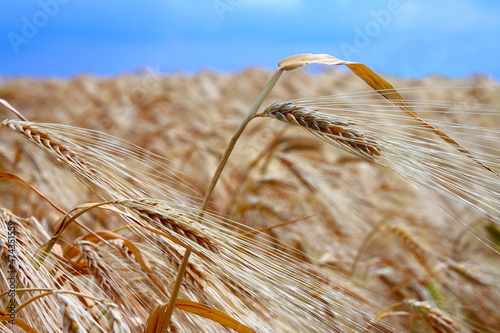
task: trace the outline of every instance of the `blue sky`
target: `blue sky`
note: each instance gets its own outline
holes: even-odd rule
[[[0,5],[0,76],[70,77],[82,73],[110,76],[147,67],[160,72],[194,72],[205,69],[220,71],[236,71],[253,65],[273,69],[279,60],[297,53],[327,53],[343,59],[361,62],[386,75],[418,78],[432,74],[459,77],[480,73],[500,79],[500,1],[486,0],[420,0],[359,0],[355,1],[297,0],[204,0],[180,1],[158,0],[41,0],[37,1],[3,1]]]

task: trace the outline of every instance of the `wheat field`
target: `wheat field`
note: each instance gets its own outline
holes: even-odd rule
[[[273,73],[264,69],[252,68],[233,74],[206,71],[195,74],[174,73],[166,75],[148,70],[107,79],[83,75],[68,80],[16,78],[1,81],[0,97],[18,110],[28,121],[20,120],[5,106],[0,114],[0,211],[2,295],[1,332],[475,332],[500,332],[500,202],[499,189],[500,87],[484,75],[455,80],[436,76],[418,80],[387,78],[422,118],[411,118],[348,70],[326,68],[315,74],[303,68],[284,73],[253,120],[242,133],[204,212],[199,208],[230,138]],[[190,254],[171,321],[165,321],[165,313],[186,248]]]

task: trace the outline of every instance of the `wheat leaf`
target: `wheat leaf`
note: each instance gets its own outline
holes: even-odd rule
[[[176,308],[196,314],[219,323],[224,326],[232,329],[240,333],[256,333],[246,326],[242,324],[235,319],[220,311],[192,301],[181,299],[177,299],[175,305]]]

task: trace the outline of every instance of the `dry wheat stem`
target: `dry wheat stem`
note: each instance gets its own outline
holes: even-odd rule
[[[51,200],[31,184],[23,179],[14,174],[10,173],[11,172],[0,171],[0,179],[13,179],[18,180],[26,185],[33,191],[50,205],[56,210],[61,213],[65,215],[68,215],[62,208]],[[75,223],[80,227],[87,231],[89,233],[93,233],[95,232],[91,229],[82,224],[76,220],[75,219]]]
[[[236,130],[226,148],[214,174],[205,196],[200,210],[201,210],[200,216],[202,216],[208,205],[212,192],[216,185],[224,167],[237,141],[250,121],[255,117],[264,100],[269,94],[279,79],[283,71],[278,69],[273,75],[244,118]]]
[[[154,239],[155,243],[161,251],[161,252],[169,263],[175,267],[178,271],[183,258],[183,253],[174,246],[166,242],[160,237],[155,237]],[[205,282],[208,278],[203,271],[203,269],[196,264],[188,261],[188,268],[186,271],[186,276],[187,280],[191,282],[195,287],[203,291]]]
[[[241,174],[236,188],[233,192],[232,197],[230,201],[227,205],[225,211],[226,211],[226,215],[231,216],[232,214],[232,209],[237,200],[237,199],[241,192],[252,169],[256,167],[260,161],[273,152],[282,141],[284,135],[285,129],[278,133],[268,145],[266,148],[262,150],[256,158],[248,164]]]
[[[226,163],[237,141],[250,121],[254,118],[264,100],[274,87],[281,75],[283,71],[279,68],[273,75],[262,92],[258,97],[243,120],[237,128],[224,152],[210,183],[201,206],[199,216],[200,220],[202,218],[208,206],[211,195],[218,181]],[[191,253],[191,249],[186,249],[183,260],[181,263],[171,295],[172,295],[167,308],[162,326],[162,333],[166,333],[168,329],[173,312],[180,287],[189,259]]]
[[[0,104],[2,104],[3,105],[17,116],[18,116],[18,118],[24,121],[27,121],[27,119],[17,110],[9,103],[3,99],[0,99]]]

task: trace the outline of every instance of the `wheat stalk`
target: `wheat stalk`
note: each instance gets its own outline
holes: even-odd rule
[[[175,268],[178,269],[180,265],[183,258],[183,253],[174,246],[175,245],[170,244],[160,237],[154,237],[155,243],[161,251],[161,253],[165,259]],[[192,262],[189,262],[186,270],[186,274],[185,278],[192,283],[192,285],[201,290],[203,290],[206,283],[209,277],[205,273],[201,266]]]

